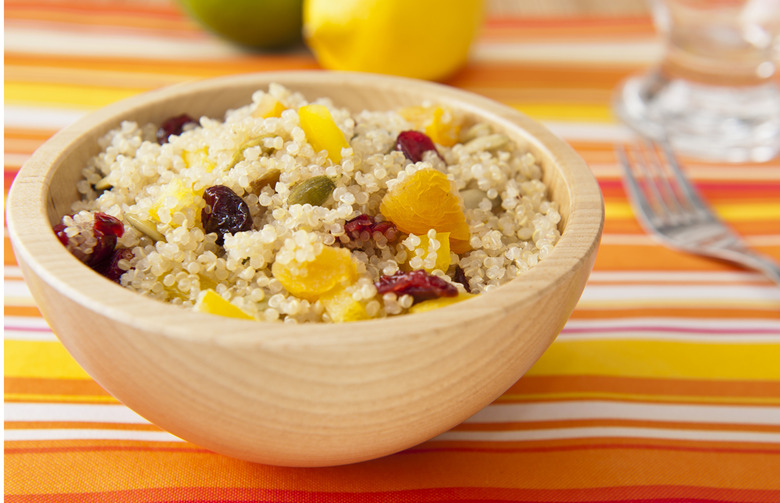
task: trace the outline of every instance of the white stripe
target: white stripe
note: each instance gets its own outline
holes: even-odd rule
[[[53,34],[51,30],[28,27],[5,26],[5,51],[35,54],[81,56],[106,56],[114,58],[132,58],[186,60],[230,59],[241,56],[240,49],[215,37],[207,37],[203,39],[159,37],[147,34],[143,36],[113,32],[108,30],[94,31],[89,30],[75,31],[58,30]]]
[[[3,269],[5,277],[9,277],[20,278],[22,277],[21,269],[17,266],[15,266],[5,265]]]
[[[52,331],[30,331],[7,329],[4,330],[4,340],[27,341],[55,342],[59,341]]]
[[[687,282],[718,283],[744,282],[749,281],[763,280],[765,277],[759,273],[747,272],[723,272],[707,271],[699,272],[677,271],[592,271],[589,280],[595,282],[668,282],[683,283]]]
[[[436,437],[431,441],[522,441],[568,439],[595,438],[647,438],[673,440],[739,442],[780,443],[780,433],[736,431],[677,430],[661,428],[597,427],[584,427],[582,428],[569,428],[534,430],[488,431],[450,431]]]
[[[731,424],[780,426],[780,407],[762,406],[741,406],[657,404],[632,403],[594,400],[590,401],[542,402],[514,404],[492,404],[465,421],[469,423],[492,423],[612,419],[680,422],[699,424],[714,424],[727,423]]]
[[[4,410],[4,417],[6,421],[39,421],[43,420],[57,422],[93,422],[131,424],[150,424],[147,420],[123,405],[84,404],[34,403],[13,403],[5,403]]]
[[[120,440],[166,442],[183,442],[183,440],[169,433],[162,431],[105,430],[101,429],[5,429],[4,434],[4,441],[30,441],[53,440]]]
[[[66,127],[85,115],[91,110],[68,109],[26,106],[11,104],[6,104],[4,108],[4,119],[6,127],[56,130]]]
[[[718,424],[722,423],[752,425],[780,426],[780,407],[766,406],[730,406],[708,405],[650,404],[594,400],[580,401],[541,402],[514,404],[493,404],[486,407],[464,422],[469,423],[499,423],[613,419],[681,422],[696,424]],[[6,403],[4,413],[6,421],[28,422],[96,422],[114,424],[150,424],[147,420],[123,405],[86,404],[17,403]]]
[[[611,42],[580,42],[573,44],[566,42],[511,42],[477,41],[472,48],[471,56],[474,60],[483,61],[514,62],[521,61],[550,63],[555,62],[574,62],[578,64],[595,63],[647,64],[660,60],[661,47],[657,40],[651,37],[638,41],[621,41],[620,50],[616,50],[615,44]]]
[[[24,281],[20,280],[14,280],[4,279],[4,297],[18,298],[21,297],[31,298],[32,296],[26,285]]]
[[[49,327],[45,320],[41,317],[13,316],[4,316],[4,327],[19,328],[48,329]]]
[[[29,154],[17,154],[5,152],[4,157],[4,166],[9,167],[20,167],[32,156]]]
[[[757,319],[685,318],[668,318],[664,317],[652,318],[634,317],[636,318],[606,319],[572,319],[567,322],[566,327],[574,329],[583,328],[593,329],[604,328],[615,328],[637,326],[653,326],[676,327],[694,329],[705,329],[732,330],[737,331],[744,330],[751,331],[770,330],[780,332],[780,320]]]
[[[780,302],[780,289],[775,286],[751,285],[746,286],[732,285],[727,288],[716,288],[706,285],[679,285],[671,288],[667,285],[598,285],[588,284],[584,290],[581,302],[601,302],[610,301],[619,304],[625,302],[646,301],[650,300],[671,302],[678,301],[726,301],[740,303],[760,301],[765,302]]]
[[[621,245],[636,246],[650,246],[657,247],[661,245],[659,241],[647,234],[602,234],[601,243],[605,245],[617,246]],[[780,246],[780,234],[771,234],[767,235],[759,235],[741,236],[748,245],[757,247],[764,246]],[[707,275],[716,273],[706,272]]]

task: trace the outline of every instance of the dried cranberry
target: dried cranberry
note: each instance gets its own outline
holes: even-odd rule
[[[398,236],[398,231],[396,225],[389,221],[376,222],[372,228],[372,235],[379,233],[385,237],[388,242],[394,242]]]
[[[453,277],[453,280],[463,285],[467,293],[471,292],[469,283],[464,271],[460,265],[456,265]]]
[[[68,236],[64,232],[67,227],[64,223],[59,223],[53,227],[53,231],[58,239],[63,245],[67,247],[69,242]]]
[[[107,214],[98,212],[94,216],[94,221],[92,231],[94,236],[97,241],[92,250],[91,254],[86,257],[85,263],[91,267],[98,267],[105,261],[109,259],[115,248],[117,240],[123,233],[124,229],[121,221]]]
[[[180,135],[183,131],[184,125],[197,122],[193,118],[186,114],[182,114],[171,118],[164,121],[156,132],[156,137],[159,144],[167,143],[170,135]]]
[[[130,249],[122,247],[117,247],[111,255],[110,259],[100,266],[95,268],[96,271],[108,279],[117,283],[120,283],[120,278],[126,271],[120,268],[118,264],[120,260],[129,260],[133,258],[133,254]]]
[[[423,156],[426,151],[434,151],[438,157],[443,160],[430,137],[421,132],[412,130],[400,132],[396,140],[395,149],[402,152],[406,158],[414,162],[418,162],[423,160]]]
[[[96,230],[108,235],[112,234],[117,237],[121,237],[124,232],[124,227],[121,221],[114,217],[98,211],[94,216],[94,221],[93,228]]]
[[[78,225],[80,231],[71,238],[64,232],[67,227],[63,222],[54,226],[53,230],[58,239],[68,250],[72,255],[93,269],[105,267],[114,252],[118,237],[122,236],[124,232],[123,224],[116,218],[101,212],[94,213],[94,219],[90,224],[82,223]]]
[[[406,294],[413,296],[414,303],[441,297],[450,297],[457,296],[458,292],[457,288],[448,282],[423,270],[416,270],[409,272],[398,272],[389,276],[385,275],[379,278],[375,285],[379,294],[391,293],[396,293],[398,296]]]
[[[217,244],[222,244],[224,234],[233,234],[239,232],[251,230],[252,226],[252,217],[248,206],[245,201],[228,187],[220,185],[216,185],[205,189],[203,197],[207,204],[200,214],[204,229],[208,233],[214,232],[218,234]]]
[[[360,241],[366,241],[370,239],[372,232],[372,230],[375,224],[374,218],[366,214],[362,214],[346,222],[344,228],[346,234],[351,240]]]
[[[376,222],[373,216],[362,214],[344,223],[344,227],[345,233],[350,240],[354,242],[365,242],[378,237],[377,234],[381,234],[385,238],[387,242],[392,242],[397,238],[398,234],[397,228],[392,222],[388,221]]]

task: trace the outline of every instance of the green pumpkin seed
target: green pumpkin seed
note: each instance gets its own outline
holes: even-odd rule
[[[281,173],[280,169],[271,168],[266,171],[258,178],[252,181],[249,188],[252,193],[259,195],[263,188],[267,186],[274,186],[279,180]]]
[[[147,220],[144,220],[131,214],[125,214],[125,220],[133,227],[150,238],[155,241],[165,241],[165,236],[158,231],[153,223]]]
[[[228,166],[228,169],[232,169],[235,165],[244,159],[244,151],[249,148],[260,146],[263,144],[264,139],[275,136],[276,135],[268,133],[256,137],[250,138],[241,143],[238,148],[234,153]]]
[[[288,205],[299,204],[309,204],[313,206],[318,206],[323,204],[331,194],[335,188],[335,182],[325,175],[320,175],[304,180],[293,187],[288,197]]]

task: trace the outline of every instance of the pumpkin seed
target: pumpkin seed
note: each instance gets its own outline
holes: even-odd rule
[[[288,199],[288,205],[299,204],[309,204],[313,206],[318,206],[323,204],[331,194],[335,188],[335,182],[326,175],[320,175],[305,180],[295,185],[290,192]]]
[[[263,144],[264,139],[271,137],[276,135],[269,133],[255,137],[250,138],[241,143],[238,148],[234,153],[228,166],[228,170],[232,168],[238,163],[244,159],[244,151],[249,148],[260,146]]]
[[[461,133],[460,141],[464,144],[474,139],[479,137],[488,135],[492,133],[491,125],[484,123],[477,123]]]
[[[475,138],[464,145],[464,151],[471,153],[483,150],[494,150],[502,147],[509,142],[509,138],[505,134],[497,133]]]
[[[150,238],[155,241],[165,241],[165,236],[158,231],[152,222],[137,217],[131,214],[125,214],[125,220],[133,227]]]
[[[108,176],[106,176],[94,184],[94,189],[98,191],[100,191],[112,188],[112,184],[108,181]]]
[[[280,169],[270,168],[263,173],[260,177],[251,182],[249,188],[252,193],[259,195],[263,188],[267,186],[274,186],[279,180],[281,173]]]
[[[482,200],[487,198],[487,193],[481,189],[475,188],[473,189],[466,189],[459,191],[460,195],[463,200],[465,209],[477,209]],[[500,197],[489,201],[492,203],[492,209],[497,209],[501,202]]]

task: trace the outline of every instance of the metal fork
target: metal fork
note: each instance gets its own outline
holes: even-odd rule
[[[670,246],[688,252],[728,261],[759,271],[780,285],[780,265],[770,258],[747,247],[740,237],[718,218],[684,174],[680,164],[667,142],[640,141],[635,147],[617,147],[616,153],[623,170],[625,183],[629,198],[644,228]]]

